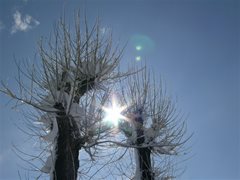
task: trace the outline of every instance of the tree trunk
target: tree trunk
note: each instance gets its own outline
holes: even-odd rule
[[[154,175],[152,171],[151,162],[151,149],[148,147],[144,148],[137,148],[137,153],[139,165],[140,173],[141,180],[154,180]],[[136,128],[137,134],[137,142],[136,142],[138,146],[142,146],[140,145],[144,144],[145,139],[144,135],[143,124],[143,120],[141,116],[135,119],[135,120],[137,123],[138,124]]]
[[[66,113],[64,108],[62,104],[58,103],[53,106],[61,112],[57,113],[58,134],[56,149],[56,157],[54,170],[53,175],[53,180],[76,180],[77,178],[77,174],[79,166],[79,162],[78,158],[79,154],[79,150],[81,149],[81,143],[79,142],[79,138],[80,138],[77,124],[73,120],[71,116],[66,116]]]

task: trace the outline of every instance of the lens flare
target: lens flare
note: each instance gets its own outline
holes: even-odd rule
[[[126,106],[120,106],[117,101],[116,97],[113,96],[112,99],[111,106],[107,108],[108,107],[102,107],[102,108],[105,112],[105,116],[103,120],[103,121],[108,122],[114,125],[114,126],[118,126],[119,121],[123,119],[126,119],[126,117],[121,114],[126,108]]]
[[[155,43],[153,39],[149,36],[142,34],[134,34],[136,35],[132,35],[130,39],[130,45],[134,47],[138,52],[141,52],[145,54],[152,53],[154,51],[155,47]]]
[[[137,51],[141,51],[142,50],[142,46],[141,45],[137,45],[136,48]]]
[[[137,60],[135,61],[140,61],[141,60],[141,56],[137,56],[135,59]]]

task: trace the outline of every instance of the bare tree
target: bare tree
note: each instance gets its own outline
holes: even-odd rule
[[[97,167],[91,174],[80,172],[81,177],[85,179],[92,179],[100,171],[109,165],[115,168],[114,172],[110,170],[101,177],[103,179],[108,176],[142,180],[169,179],[175,176],[171,171],[172,167],[170,156],[181,154],[184,145],[188,139],[184,136],[186,132],[186,126],[177,113],[175,105],[162,86],[150,78],[146,70],[136,73],[119,73],[118,66],[123,51],[113,47],[111,36],[102,37],[98,20],[90,29],[86,19],[81,24],[79,15],[76,15],[74,29],[71,29],[62,18],[56,28],[46,47],[43,40],[39,42],[39,55],[41,62],[33,65],[27,63],[22,66],[18,64],[18,75],[16,79],[18,84],[18,92],[8,88],[3,81],[0,91],[16,101],[16,106],[27,105],[33,108],[34,112],[29,112],[24,116],[31,136],[40,137],[42,150],[37,155],[29,157],[44,162],[44,166],[37,169],[41,172],[49,174],[52,180],[67,179],[76,180],[79,174],[79,152],[87,153],[92,161],[100,156],[105,158],[103,164],[89,163],[86,173]],[[111,92],[118,95],[121,107],[125,106],[117,116],[120,120],[115,128],[104,121],[104,108],[107,102],[111,102]],[[117,81],[123,77],[128,77],[124,80]],[[134,151],[135,160],[131,159]],[[129,160],[121,161],[125,159],[127,154]],[[29,163],[36,169],[36,165]]]
[[[108,83],[108,88],[118,78],[126,75],[118,72],[117,69],[122,52],[117,46],[113,48],[111,36],[105,37],[101,34],[98,20],[91,29],[89,28],[86,18],[81,24],[79,13],[75,19],[74,29],[71,29],[62,18],[55,29],[53,37],[49,39],[48,46],[44,46],[44,41],[39,41],[39,54],[41,62],[33,65],[26,63],[24,66],[18,65],[18,75],[17,80],[19,91],[14,92],[14,90],[8,88],[6,84],[2,82],[0,91],[16,101],[16,106],[25,104],[35,108],[34,112],[27,115],[29,117],[27,121],[31,134],[41,138],[45,144],[44,151],[50,153],[41,171],[50,174],[51,179],[55,180],[64,179],[69,179],[73,180],[77,179],[79,166],[79,151],[84,148],[91,157],[95,154],[90,150],[100,141],[105,138],[107,133],[110,129],[102,124],[102,115],[100,109],[108,95],[108,89],[103,85]],[[43,161],[43,151],[35,157]],[[90,144],[91,148],[86,145]]]
[[[125,106],[125,108],[121,113],[124,117],[118,118],[121,119],[118,126],[119,137],[108,141],[120,147],[127,148],[131,153],[127,155],[131,157],[133,153],[136,159],[127,157],[128,166],[123,164],[127,162],[119,163],[116,166],[125,178],[140,180],[152,180],[156,179],[165,180],[172,179],[178,175],[174,169],[174,162],[172,158],[174,156],[184,155],[185,150],[184,145],[190,137],[186,137],[186,127],[185,122],[177,111],[175,104],[167,94],[161,82],[156,82],[155,79],[150,77],[146,70],[144,70],[127,78],[126,82],[121,82],[119,86],[121,90],[118,94],[119,106]],[[135,167],[135,172],[133,176],[133,168],[130,172],[130,166]]]

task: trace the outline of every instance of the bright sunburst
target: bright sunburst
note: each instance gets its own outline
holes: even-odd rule
[[[106,107],[102,107],[105,112],[106,113],[104,118],[103,120],[111,123],[115,126],[119,126],[118,125],[119,120],[124,119],[126,119],[126,117],[121,114],[124,109],[126,109],[126,106],[120,106],[117,101],[117,100],[113,95],[112,99],[111,106],[107,108]]]

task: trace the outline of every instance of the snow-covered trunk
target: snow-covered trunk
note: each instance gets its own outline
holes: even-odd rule
[[[62,104],[61,103],[57,103],[54,107],[59,110],[56,117],[59,131],[58,132],[57,142],[56,147],[56,157],[53,174],[52,173],[53,180],[76,180],[77,178],[77,174],[79,166],[79,161],[78,157],[79,155],[79,151],[81,148],[81,144],[79,137],[79,133],[77,124],[75,122],[71,116],[67,116],[64,108]]]
[[[151,150],[149,147],[146,147],[142,148],[136,148],[137,153],[136,154],[138,159],[137,170],[138,168],[140,172],[137,173],[139,177],[140,180],[154,180],[154,176],[151,165]],[[136,142],[138,146],[140,146],[144,144],[145,140],[143,125],[143,120],[141,116],[139,116],[135,118],[135,120],[137,124],[136,128],[137,140]]]

